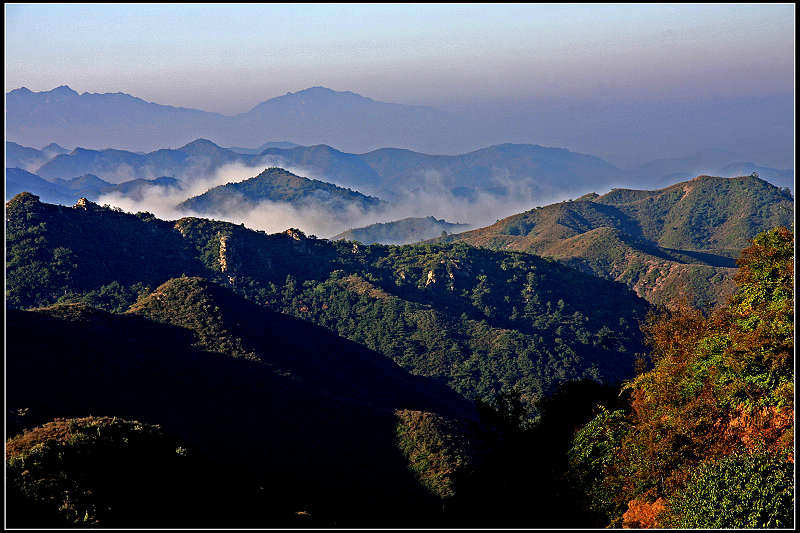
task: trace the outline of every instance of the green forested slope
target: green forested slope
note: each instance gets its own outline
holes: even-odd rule
[[[794,236],[788,229],[779,227],[758,235],[742,255],[736,279],[739,291],[723,306],[707,317],[693,310],[685,309],[651,317],[646,326],[652,366],[625,385],[628,401],[618,409],[600,409],[596,417],[575,434],[570,451],[572,473],[583,493],[588,507],[597,513],[598,525],[610,523],[630,527],[725,528],[792,528],[794,516]]]
[[[499,221],[492,226],[438,239],[437,242],[461,242],[497,250],[520,250],[558,259],[584,271],[622,282],[653,303],[668,304],[684,300],[693,305],[706,308],[723,303],[733,292],[734,259],[756,234],[778,225],[790,226],[793,222],[793,199],[789,193],[755,177],[723,178],[701,176],[692,180],[654,191],[615,189],[605,195],[589,194],[574,200],[537,208]]]
[[[167,223],[144,213],[132,215],[87,204],[71,208],[42,204],[31,195],[20,195],[8,203],[8,304],[24,308],[76,300],[119,312],[168,279],[184,274],[201,276],[230,287],[253,302],[313,322],[386,355],[411,372],[440,379],[469,399],[488,398],[501,390],[520,389],[529,403],[565,380],[585,378],[613,381],[631,375],[635,353],[640,350],[638,324],[648,306],[617,283],[605,281],[529,254],[480,250],[463,245],[369,246],[308,238],[296,229],[272,236],[229,223],[190,218]]]
[[[396,444],[396,410],[417,410],[445,417],[474,417],[471,405],[441,383],[408,374],[382,355],[307,322],[265,309],[201,278],[173,279],[139,301],[131,312],[116,315],[80,304],[61,304],[29,311],[8,310],[7,374],[14,377],[7,390],[8,408],[15,415],[8,426],[10,436],[58,417],[115,416],[160,425],[189,448],[229,474],[229,481],[250,480],[255,490],[234,489],[253,500],[239,503],[250,508],[246,514],[236,515],[237,505],[209,517],[217,526],[265,527],[291,523],[295,511],[312,511],[318,525],[332,525],[331,521],[364,526],[391,515],[391,523],[415,524],[433,511],[436,497],[420,486]],[[151,527],[165,524],[160,516],[143,514],[135,520],[116,515],[116,519],[103,525],[140,524]],[[180,524],[208,525],[201,517],[187,516],[177,507],[163,512]],[[415,510],[401,515],[388,514],[405,507]],[[143,505],[144,495],[134,499]]]
[[[410,244],[434,238],[446,233],[467,229],[470,225],[453,223],[437,219],[432,216],[422,218],[407,218],[385,223],[378,223],[363,227],[350,229],[332,237],[331,240],[344,240],[355,241],[365,244]]]

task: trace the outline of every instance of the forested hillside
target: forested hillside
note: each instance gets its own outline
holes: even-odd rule
[[[646,326],[652,368],[624,385],[630,401],[620,408],[600,408],[596,417],[575,435],[570,452],[572,474],[585,494],[587,506],[596,513],[597,526],[610,523],[627,527],[731,528],[792,528],[794,523],[794,300],[794,235],[784,227],[758,235],[742,255],[736,281],[739,289],[726,305],[707,317],[689,308],[651,317]]]
[[[120,312],[164,282],[180,275],[201,276],[229,287],[255,303],[314,322],[385,355],[413,373],[440,379],[468,399],[489,398],[499,391],[520,390],[529,404],[562,382],[583,377],[612,382],[632,375],[635,354],[642,349],[638,324],[647,309],[646,303],[619,285],[528,254],[480,250],[465,245],[371,246],[309,238],[296,230],[270,235],[227,223],[189,217],[168,223],[143,212],[134,215],[84,202],[72,207],[46,205],[23,193],[8,203],[7,302],[12,307],[28,308],[60,302],[81,302]]]
[[[431,216],[423,218],[407,218],[386,223],[378,223],[363,227],[350,229],[332,237],[331,240],[342,240],[355,241],[365,244],[411,244],[457,231],[465,230],[471,226],[464,224],[451,223]]]
[[[742,257],[737,292],[728,305],[707,316],[694,309],[646,315],[653,308],[622,285],[528,253],[479,249],[462,243],[388,246],[316,239],[294,229],[271,235],[229,223],[197,218],[163,221],[148,213],[131,214],[83,200],[71,207],[46,204],[23,192],[7,204],[8,390],[8,435],[24,434],[9,444],[16,523],[47,525],[132,524],[118,498],[128,498],[102,472],[66,485],[48,485],[52,471],[73,472],[81,467],[80,453],[106,453],[110,462],[159,468],[158,484],[185,489],[186,498],[160,510],[142,525],[191,523],[188,517],[223,484],[234,483],[238,490],[219,497],[237,517],[209,515],[210,523],[256,527],[280,525],[369,526],[379,524],[525,527],[533,511],[546,527],[604,525],[745,527],[789,524],[787,489],[794,483],[785,455],[792,449],[793,387],[792,234],[784,228],[759,236]],[[161,425],[166,439],[189,454],[191,461],[145,448],[119,450],[119,442],[136,423]],[[196,484],[179,476],[187,464],[206,464],[214,476]],[[58,487],[69,501],[56,506],[48,487]],[[123,469],[134,488],[148,482]],[[628,221],[612,210],[602,220]],[[205,486],[204,497],[190,497]]]
[[[574,200],[537,208],[502,220],[491,226],[441,238],[437,242],[462,242],[497,250],[521,250],[555,258],[584,271],[624,283],[642,297],[658,305],[683,301],[706,309],[724,303],[734,290],[735,257],[756,234],[778,225],[790,226],[793,222],[794,208],[792,194],[755,177],[723,178],[701,176],[692,180],[654,191],[615,189],[604,195],[588,194]]]
[[[398,505],[416,510],[392,520],[413,525],[429,513],[436,498],[419,486],[395,443],[396,408],[439,412],[439,416],[470,415],[471,406],[442,384],[407,374],[386,358],[312,324],[263,309],[199,278],[180,278],[166,283],[127,314],[112,314],[80,304],[63,304],[31,311],[9,310],[8,327],[14,332],[7,345],[7,406],[15,415],[8,428],[10,436],[60,417],[112,416],[161,426],[186,449],[226,475],[202,482],[214,494],[231,490],[245,500],[230,506],[225,496],[209,514],[192,515],[187,508],[198,510],[197,502],[177,500],[131,519],[125,504],[111,488],[124,488],[123,478],[142,486],[130,470],[117,471],[122,479],[92,488],[93,469],[86,472],[86,488],[98,492],[74,497],[63,510],[49,503],[48,484],[57,463],[23,474],[24,468],[12,470],[14,483],[63,523],[111,526],[136,524],[152,526],[175,524],[263,527],[293,523],[297,512],[308,512],[322,525],[337,521],[353,525],[370,525]],[[171,468],[150,479],[151,484],[163,480],[180,486],[187,481],[174,477],[169,457],[152,450],[131,448],[128,457],[152,469],[165,460]],[[14,522],[45,526],[48,516],[19,516],[25,509],[13,509]],[[98,504],[105,499],[112,504],[111,513]],[[99,453],[87,444],[83,454]],[[134,498],[142,506],[147,495]],[[207,495],[199,501],[211,504]]]

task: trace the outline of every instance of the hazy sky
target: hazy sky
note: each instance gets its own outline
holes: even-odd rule
[[[6,91],[22,86],[41,92],[65,83],[79,92],[126,92],[154,102],[235,114],[271,97],[317,85],[352,91],[383,101],[432,105],[446,110],[493,103],[617,100],[654,101],[761,96],[794,92],[794,6],[790,4],[672,5],[227,5],[6,5]]]

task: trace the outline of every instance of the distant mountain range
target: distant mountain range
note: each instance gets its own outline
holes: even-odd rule
[[[158,187],[164,192],[168,189],[180,189],[181,183],[173,177],[161,177],[153,179],[144,179],[140,178],[117,184],[107,182],[92,174],[87,174],[69,179],[63,179],[45,180],[39,176],[18,168],[6,168],[6,186],[5,191],[6,201],[21,192],[31,192],[41,197],[44,201],[68,205],[74,204],[80,198],[95,200],[104,194],[119,193],[133,200],[141,200],[145,191],[153,187]]]
[[[600,183],[611,184],[621,180],[624,172],[599,158],[562,149],[531,145],[502,144],[455,156],[431,155],[400,149],[386,148],[359,155],[344,153],[326,146],[299,147],[287,150],[267,149],[262,154],[272,156],[283,166],[305,168],[311,174],[325,176],[326,180],[345,185],[389,200],[402,199],[422,194],[442,194],[465,200],[476,200],[482,195],[533,199],[537,197],[564,194],[568,191],[580,191]]]
[[[212,138],[225,145],[247,146],[255,139],[287,139],[303,144],[318,144],[341,138],[343,149],[357,149],[364,146],[410,146],[410,142],[424,142],[433,148],[445,145],[444,141],[458,129],[453,127],[454,117],[428,107],[384,103],[349,92],[338,92],[322,87],[314,87],[268,100],[257,105],[248,112],[230,116],[192,109],[154,104],[124,93],[78,93],[65,85],[49,91],[34,92],[22,87],[6,94],[7,137],[22,144],[38,146],[53,141],[63,145],[102,148],[118,146],[133,150],[150,151],[162,146],[179,146],[199,137]]]
[[[794,218],[794,200],[791,194],[755,177],[727,178],[700,176],[694,179],[655,191],[616,189],[602,196],[592,193],[573,200],[538,208],[503,219],[488,227],[435,239],[439,242],[461,242],[497,250],[518,250],[555,258],[584,271],[625,283],[639,295],[654,303],[675,303],[685,297],[688,303],[705,308],[724,302],[734,288],[732,277],[739,251],[757,234],[778,225],[792,227]]]
[[[118,182],[138,178],[146,179],[168,175],[187,181],[212,175],[223,166],[235,163],[246,166],[279,166],[341,186],[352,187],[365,193],[388,198],[404,198],[411,194],[441,192],[466,199],[485,194],[501,197],[513,194],[529,197],[539,194],[554,194],[569,190],[579,190],[617,181],[623,172],[598,158],[561,149],[530,145],[499,145],[456,156],[436,156],[404,150],[387,148],[361,155],[342,152],[325,145],[284,148],[269,146],[257,154],[223,148],[205,139],[198,139],[177,149],[163,149],[143,154],[116,149],[92,150],[77,148],[71,152],[58,154],[37,167],[29,162],[43,160],[45,156],[23,146],[13,145],[10,150],[18,155],[8,163],[28,164],[23,167],[45,179],[66,178],[88,174],[96,175],[109,182]]]
[[[777,186],[794,189],[794,172],[790,169],[776,169],[741,160],[741,155],[722,150],[707,150],[685,157],[660,159],[652,161],[630,171],[630,186],[657,187],[663,187],[673,183],[701,175],[732,177],[749,175],[755,172],[763,179]]]
[[[20,168],[26,170],[32,171],[36,170],[45,163],[58,155],[69,153],[68,150],[54,143],[49,144],[40,150],[34,148],[22,146],[13,142],[6,141],[5,164],[6,168]]]
[[[237,153],[249,155],[256,155],[269,148],[275,148],[288,149],[298,147],[301,145],[286,141],[274,141],[263,143],[259,148],[228,147],[228,149]]]
[[[386,223],[377,223],[365,227],[351,229],[334,236],[330,240],[341,240],[356,241],[365,244],[410,244],[440,236],[444,233],[451,233],[468,229],[470,225],[464,224],[451,223],[430,216],[422,218],[411,217]]]
[[[599,158],[562,149],[530,145],[503,144],[455,156],[432,155],[392,148],[385,148],[362,154],[346,153],[324,145],[297,146],[287,142],[269,142],[256,149],[234,148],[227,149],[205,139],[198,139],[176,149],[161,149],[146,154],[114,149],[92,150],[77,148],[70,152],[52,143],[44,151],[6,142],[6,168],[19,167],[47,180],[66,179],[91,174],[111,183],[170,176],[186,182],[211,176],[227,165],[237,164],[246,167],[280,166],[295,173],[349,188],[393,202],[414,202],[420,198],[434,195],[462,203],[491,197],[536,205],[543,199],[583,194],[587,191],[620,186],[655,188],[696,176],[692,168],[718,169],[711,174],[730,177],[758,172],[761,178],[779,186],[793,188],[793,170],[771,169],[726,158],[726,153],[710,152],[683,159],[658,160],[631,171],[620,170]]]
[[[98,149],[114,148],[147,153],[160,148],[182,146],[198,138],[210,139],[223,146],[250,147],[268,140],[296,143],[307,146],[326,144],[345,152],[364,153],[385,147],[393,147],[434,154],[456,154],[474,151],[478,148],[511,142],[521,144],[540,139],[551,145],[577,147],[581,152],[609,153],[596,142],[587,142],[586,136],[624,137],[631,143],[628,120],[609,111],[588,106],[581,109],[562,108],[557,105],[532,109],[516,106],[492,114],[448,113],[428,107],[380,102],[348,91],[336,91],[323,87],[314,87],[266,100],[246,112],[230,116],[193,109],[155,104],[124,93],[78,93],[66,85],[47,91],[35,92],[23,87],[6,93],[6,138],[26,146],[41,146],[55,142],[62,146]],[[696,167],[668,169],[652,179],[674,172],[686,172],[685,178],[707,172],[717,175],[722,166],[736,162],[759,161],[761,157],[739,147],[740,153],[710,166]],[[717,102],[709,107],[689,105],[700,122],[713,107],[717,114],[728,106],[741,107],[741,102]],[[670,123],[671,109],[661,109],[663,114],[648,115],[655,126]],[[753,118],[752,105],[742,112],[743,125]],[[711,138],[741,145],[724,132]],[[706,133],[687,146],[706,146]],[[579,132],[570,124],[576,119],[587,119]],[[723,127],[724,119],[707,126],[705,132]],[[779,100],[762,103],[769,109],[786,104]],[[235,148],[243,153],[253,153],[255,148]],[[787,163],[760,164],[765,167],[778,167]],[[648,153],[658,153],[658,146],[650,146]],[[755,142],[760,148],[763,153],[763,142]],[[686,139],[698,136],[687,133]]]
[[[211,175],[222,166],[233,163],[252,164],[257,156],[241,154],[222,148],[211,142],[203,139],[198,139],[178,149],[163,149],[144,154],[121,150],[109,149],[99,151],[77,148],[70,153],[57,155],[38,168],[35,173],[46,179],[66,178],[87,174],[94,174],[107,181],[117,183],[131,179],[142,178],[148,179],[160,176],[172,176],[186,181]]]

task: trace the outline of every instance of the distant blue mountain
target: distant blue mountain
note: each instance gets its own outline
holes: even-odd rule
[[[438,110],[430,107],[382,102],[350,91],[338,91],[318,86],[264,100],[246,112],[230,116],[193,109],[158,104],[124,93],[79,93],[64,85],[49,91],[34,92],[24,87],[6,93],[6,138],[26,146],[42,146],[49,143],[100,150],[114,148],[146,153],[163,147],[178,148],[197,138],[207,138],[223,146],[251,147],[265,139],[278,139],[306,146],[328,144],[344,152],[361,154],[388,146],[433,154],[453,155],[504,143],[526,144],[545,141],[552,145],[579,147],[580,151],[607,154],[620,153],[620,160],[641,160],[637,153],[684,152],[716,142],[742,154],[718,163],[756,161],[765,167],[784,168],[791,165],[791,113],[793,98],[792,93],[757,99],[728,99],[680,103],[681,113],[668,104],[622,103],[608,106],[513,102],[488,104],[457,113]],[[252,148],[233,150],[252,155]],[[741,124],[752,124],[738,134]],[[763,113],[772,118],[758,122]]]
[[[230,147],[226,148],[237,153],[249,155],[256,155],[269,148],[291,149],[300,146],[298,144],[286,141],[278,141],[276,142],[267,142],[257,148]]]
[[[118,192],[123,196],[136,200],[140,200],[147,189],[155,187],[166,189],[180,188],[181,184],[178,180],[170,177],[162,177],[150,180],[137,179],[118,184],[109,183],[94,175],[89,174],[69,179],[57,179],[50,181],[19,168],[7,168],[5,197],[7,201],[20,192],[30,192],[40,197],[43,202],[67,205],[72,205],[79,199],[83,197],[93,201],[105,194]]]
[[[654,189],[704,174],[732,177],[758,172],[762,179],[781,187],[793,187],[793,171],[736,162],[736,154],[719,151],[700,153],[689,157],[657,160],[632,171],[621,170],[599,158],[558,148],[519,144],[502,144],[459,155],[431,155],[398,148],[384,148],[361,154],[343,152],[326,145],[299,146],[286,142],[263,144],[260,150],[223,148],[206,139],[197,139],[179,148],[140,153],[114,149],[96,150],[81,148],[45,160],[44,152],[7,142],[7,161],[48,180],[68,179],[89,174],[111,183],[170,176],[186,182],[211,175],[225,165],[234,163],[253,168],[249,175],[253,175],[270,166],[282,167],[297,173],[392,201],[404,201],[420,194],[443,194],[454,199],[473,201],[485,195],[534,203],[539,198],[578,196],[588,191],[627,185]]]
[[[741,155],[723,150],[708,150],[679,158],[669,158],[654,160],[629,172],[631,186],[644,186],[654,188],[660,188],[701,175],[709,175],[723,177],[729,177],[750,176],[754,171],[758,173],[760,178],[771,183],[776,186],[794,189],[794,171],[790,169],[777,169],[742,161]]]
[[[144,154],[115,149],[93,150],[78,148],[69,153],[56,156],[35,171],[44,178],[51,179],[88,174],[93,174],[101,177],[107,181],[117,183],[139,178],[150,178],[167,175],[188,179],[209,175],[224,165],[231,163],[253,164],[257,157],[237,153],[220,147],[210,141],[203,139],[198,139],[177,149],[163,149]]]
[[[61,185],[50,182],[38,176],[20,168],[7,168],[5,174],[5,201],[9,200],[17,194],[21,192],[30,192],[40,197],[41,201],[48,203],[63,204],[68,205],[73,203],[80,197],[75,197],[74,193]]]
[[[66,152],[66,150],[53,143],[41,150],[20,145],[14,142],[6,141],[6,160],[5,164],[7,168],[19,168],[31,171],[36,169],[57,155]]]
[[[345,149],[386,146],[413,146],[424,140],[432,147],[442,146],[461,129],[453,126],[452,116],[428,107],[384,103],[349,92],[338,92],[322,87],[315,87],[264,101],[247,112],[232,116],[148,102],[125,93],[79,94],[65,85],[49,91],[35,92],[23,87],[6,93],[6,115],[7,137],[21,144],[38,146],[50,142],[71,146],[81,146],[99,149],[121,147],[134,151],[149,151],[165,146],[180,146],[198,137],[209,138],[227,146],[247,146],[255,139],[287,139],[305,145],[335,142]]]

